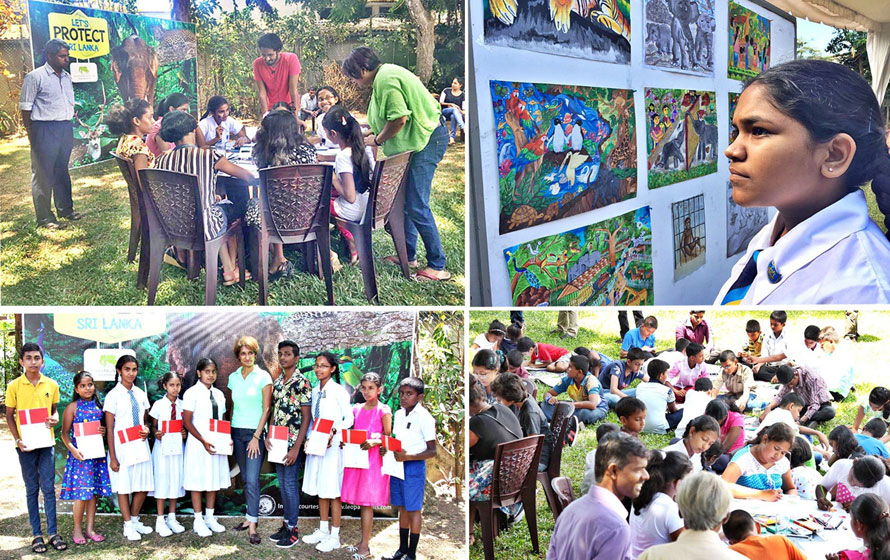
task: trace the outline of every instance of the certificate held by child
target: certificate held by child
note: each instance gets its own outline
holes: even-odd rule
[[[97,420],[73,424],[74,435],[77,443],[77,448],[83,456],[84,460],[99,458],[105,458],[106,452],[102,435],[100,434],[101,422]]]
[[[52,429],[47,426],[47,420],[50,414],[46,408],[34,408],[18,410],[20,437],[25,447],[30,450],[51,447],[55,444]]]
[[[305,449],[305,453],[308,455],[324,456],[331,440],[333,425],[333,420],[320,418],[314,421],[309,435],[306,440]]]
[[[118,460],[121,466],[135,465],[150,460],[149,448],[142,434],[147,428],[141,425],[136,425],[123,430],[117,431],[117,439],[115,453]]]
[[[183,424],[183,420],[173,420],[169,421],[160,421],[159,424],[160,431],[164,434],[161,438],[161,448],[162,454],[166,456],[183,454],[183,441],[182,436]]]

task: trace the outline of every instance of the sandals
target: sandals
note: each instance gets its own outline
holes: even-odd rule
[[[399,266],[400,262],[398,256],[392,255],[382,258],[385,262]],[[419,262],[416,260],[412,260],[408,262],[409,268],[420,268]]]
[[[275,271],[269,273],[268,277],[270,281],[275,281],[281,278],[287,278],[291,276],[294,272],[294,265],[289,261],[286,260],[282,263],[281,263]]]
[[[42,536],[38,536],[33,539],[31,544],[31,548],[32,552],[40,554],[45,553],[47,549],[45,542]]]
[[[223,271],[223,286],[231,286],[240,283],[240,275],[237,270],[230,273]],[[249,271],[245,270],[245,281],[248,281],[252,279],[252,277]]]
[[[415,273],[414,278],[417,281],[449,281],[452,277],[451,273],[446,271],[439,271],[429,272],[430,269],[425,268]]]
[[[248,530],[250,526],[248,522],[243,522],[245,523],[239,524],[240,525],[234,527],[235,532],[236,531],[241,531]]]
[[[374,556],[370,554],[366,555],[361,554],[361,553],[356,552],[351,555],[351,559],[354,560],[371,560]]]
[[[63,551],[68,549],[68,546],[62,538],[57,534],[49,539],[49,544],[57,551]]]
[[[258,545],[261,543],[261,539],[258,533],[252,533],[250,534],[249,535],[249,540],[250,544],[254,545]]]
[[[92,541],[97,543],[106,541],[105,540],[105,536],[101,534],[97,533],[92,533],[94,534],[85,534],[87,538],[88,538]]]
[[[85,545],[86,543],[86,538],[82,537],[78,538],[79,537],[72,537],[72,541],[77,545]]]

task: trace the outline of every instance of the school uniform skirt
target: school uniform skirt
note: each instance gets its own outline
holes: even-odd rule
[[[183,472],[183,486],[186,491],[216,491],[230,486],[231,480],[229,473],[228,456],[222,455],[212,455],[207,452],[202,444],[194,437],[189,435],[185,445]]]
[[[335,443],[328,448],[324,456],[308,455],[306,459],[303,483],[302,489],[304,493],[317,496],[324,499],[340,498],[344,471],[341,448]]]
[[[112,491],[118,494],[129,494],[137,492],[153,492],[155,487],[154,484],[153,465],[151,460],[127,466],[121,465],[118,472],[114,472],[110,466],[110,454],[109,457],[109,475]],[[143,444],[148,447],[148,442],[144,440]]]
[[[152,451],[152,460],[154,472],[154,497],[158,499],[177,499],[182,497],[186,494],[183,485],[183,454],[175,455],[163,455],[161,441],[156,441]],[[179,434],[172,434],[165,437],[179,437]]]

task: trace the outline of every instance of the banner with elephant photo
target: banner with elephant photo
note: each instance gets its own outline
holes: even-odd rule
[[[189,96],[191,108],[197,108],[197,47],[194,25],[176,21],[46,2],[32,1],[28,4],[34,67],[44,65],[43,47],[49,39],[60,39],[70,45],[71,68],[75,94],[74,144],[69,167],[77,167],[109,159],[119,139],[108,132],[103,119],[108,107],[114,103],[121,103],[133,98],[146,99],[153,107],[170,93],[181,92]]]
[[[229,375],[240,367],[233,350],[234,341],[245,335],[254,337],[260,343],[256,364],[276,377],[280,371],[277,356],[277,343],[286,339],[295,341],[301,348],[300,369],[314,386],[316,382],[312,368],[317,352],[330,351],[341,360],[341,383],[356,401],[362,402],[358,387],[364,372],[377,372],[384,382],[380,401],[389,405],[394,413],[398,408],[398,384],[411,370],[415,312],[280,312],[210,313],[116,312],[86,311],[77,313],[23,314],[23,341],[39,343],[44,352],[45,363],[42,373],[59,383],[61,400],[58,406],[60,414],[72,399],[74,374],[85,367],[99,348],[107,355],[91,361],[99,368],[95,377],[100,399],[114,386],[112,364],[110,382],[104,371],[118,353],[134,353],[139,364],[139,372],[135,385],[147,392],[150,404],[164,397],[164,391],[158,385],[158,380],[171,370],[184,375],[182,394],[196,382],[195,365],[200,358],[209,357],[216,361],[219,372],[215,386],[225,391]],[[264,461],[260,477],[260,514],[265,515],[282,515],[282,507],[274,465]],[[244,493],[235,461],[231,458],[232,486],[218,497],[216,511],[223,515],[242,515],[244,511]],[[68,454],[56,430],[56,473],[61,480]],[[314,496],[301,495],[301,515],[313,515],[317,506]],[[99,512],[116,512],[116,503],[110,499],[100,501]],[[359,507],[344,504],[344,514],[359,516]],[[182,499],[178,507],[188,508],[188,500]]]

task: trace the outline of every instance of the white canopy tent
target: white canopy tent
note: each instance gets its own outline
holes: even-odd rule
[[[890,77],[890,0],[769,0],[770,4],[799,18],[805,18],[811,21],[818,22],[834,27],[863,31],[867,31],[867,52],[873,80],[872,87],[879,101],[883,101]]]

